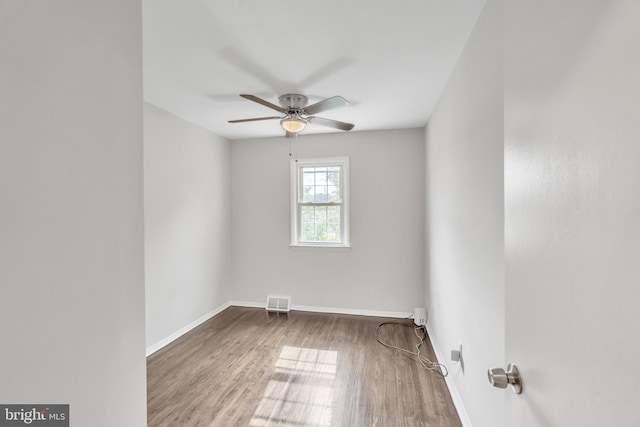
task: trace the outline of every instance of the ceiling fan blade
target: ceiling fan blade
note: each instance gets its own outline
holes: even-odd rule
[[[308,118],[309,122],[314,123],[321,125],[335,128],[340,130],[349,131],[354,128],[354,124],[347,123],[334,120],[314,116]]]
[[[231,120],[228,121],[228,123],[238,123],[245,122],[258,121],[267,120],[278,119],[282,119],[282,117],[276,116],[272,116],[268,117],[252,118],[247,119]]]
[[[239,95],[246,99],[248,99],[273,109],[282,113],[287,113],[288,110],[285,109],[281,107],[271,103],[261,98],[257,97],[253,95],[243,94]]]
[[[304,108],[305,114],[312,115],[324,111],[335,108],[345,106],[349,104],[347,100],[340,96],[335,96],[311,105]]]

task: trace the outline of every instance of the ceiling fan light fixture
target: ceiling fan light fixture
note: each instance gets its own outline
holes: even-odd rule
[[[304,129],[306,122],[301,119],[294,117],[290,117],[284,119],[280,121],[282,127],[288,132],[293,133],[297,133]]]

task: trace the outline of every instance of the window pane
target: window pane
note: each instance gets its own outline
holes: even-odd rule
[[[341,215],[341,206],[328,206],[327,209],[327,241],[341,241],[340,227]]]
[[[340,234],[340,228],[339,224],[328,224],[327,231],[327,241],[333,241],[337,242],[341,241]]]
[[[315,170],[315,185],[319,186],[323,186],[326,185],[327,181],[327,168],[314,168]]]
[[[314,198],[314,186],[309,186],[305,185],[302,190],[302,193],[301,200],[304,204],[305,203],[313,202]]]
[[[340,227],[340,206],[303,206],[301,209],[301,240],[308,242],[341,242]]]
[[[337,186],[339,186],[340,182],[340,177],[339,168],[334,168],[339,170],[329,172],[328,176],[328,180],[329,184]]]
[[[302,174],[303,180],[302,191],[300,197],[301,203],[318,203],[341,202],[340,185],[340,167],[302,167],[303,172]]]
[[[315,207],[315,220],[316,224],[322,223],[326,223],[327,217],[327,208],[324,206],[320,207]]]
[[[314,241],[318,241],[320,242],[327,241],[327,236],[326,223],[316,223],[316,227],[315,232]]]
[[[301,235],[303,241],[312,241],[315,231],[315,216],[314,212],[315,208],[312,206],[303,206],[301,210]]]
[[[314,178],[315,180],[313,168],[303,168],[303,185],[305,186],[310,185],[314,185]]]
[[[328,191],[328,201],[331,202],[339,202],[340,200],[339,188],[335,186],[331,185],[327,187]]]
[[[340,222],[340,213],[341,207],[339,206],[329,206],[328,209],[327,214],[327,218],[328,222],[332,223],[336,223],[339,224]]]
[[[315,221],[314,206],[302,206],[301,211],[301,218],[303,223],[314,223]]]
[[[328,196],[326,187],[322,187],[316,186],[315,189],[316,192],[315,195],[314,203],[327,203],[328,201]]]

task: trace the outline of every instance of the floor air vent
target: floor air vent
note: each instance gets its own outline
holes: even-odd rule
[[[290,307],[291,297],[279,296],[271,296],[271,295],[267,297],[266,308],[267,311],[286,312],[290,312]]]

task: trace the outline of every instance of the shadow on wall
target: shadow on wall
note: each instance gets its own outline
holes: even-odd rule
[[[578,62],[586,47],[591,45],[594,36],[598,31],[601,22],[606,19],[609,10],[622,0],[602,0],[596,1],[570,0],[560,2],[548,0],[536,3],[534,7],[521,7],[522,1],[504,2],[504,15],[510,18],[504,21],[505,86],[510,92],[525,96],[539,95],[541,91],[555,91],[555,86],[547,84],[554,81],[557,86],[562,86],[564,80],[570,76],[572,67]],[[530,34],[537,34],[537,45],[533,46],[530,55],[519,53],[520,46],[527,45],[531,46]],[[543,26],[539,19],[532,18],[531,13],[535,13],[545,17],[552,16],[554,19],[546,19]],[[509,52],[519,52],[517,61],[510,61]],[[536,71],[536,79],[529,78],[532,69]],[[556,34],[563,34],[562,38],[557,38]],[[548,46],[556,46],[550,50]],[[571,32],[565,29],[571,27]],[[532,82],[538,82],[535,86]]]

